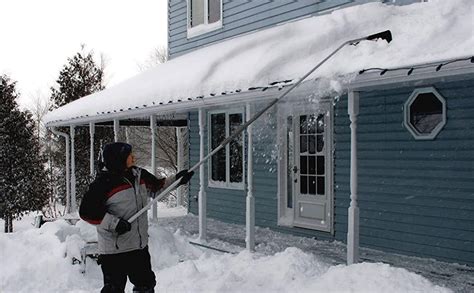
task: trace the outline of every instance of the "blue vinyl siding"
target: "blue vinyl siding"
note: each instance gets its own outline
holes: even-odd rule
[[[223,24],[222,28],[188,39],[187,36],[187,5],[186,0],[169,0],[168,29],[168,46],[171,59],[172,58],[213,43],[251,32],[256,30],[268,28],[282,23],[317,14],[326,12],[344,5],[361,4],[378,0],[324,0],[320,1],[310,0],[285,0],[281,1],[267,0],[252,1],[236,0],[223,0]],[[378,2],[386,2],[392,4],[409,4],[421,0],[382,0]]]
[[[360,112],[358,124],[359,193],[361,245],[383,250],[428,257],[473,265],[474,259],[474,79],[460,82],[440,83],[433,85],[447,101],[447,123],[436,139],[427,141],[415,140],[403,124],[403,106],[414,88],[410,87],[382,91],[360,92]],[[345,96],[335,107],[335,179],[336,226],[336,239],[345,241],[347,228],[347,210],[349,203],[350,132],[347,111],[347,99]]]
[[[189,39],[187,39],[187,9],[185,0],[169,0],[169,25],[168,29],[169,39],[169,50],[171,58],[212,43],[236,36],[256,30],[273,26],[280,23],[321,12],[345,4],[352,2],[354,0],[342,0],[322,1],[320,2],[312,0],[288,1],[275,1],[271,0],[253,1],[245,1],[223,0],[223,28]]]

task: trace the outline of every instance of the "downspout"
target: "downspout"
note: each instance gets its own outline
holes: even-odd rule
[[[75,213],[77,209],[76,208],[77,203],[76,202],[76,176],[75,171],[76,173],[75,166],[75,126],[71,125],[70,128],[70,135],[71,141],[70,150],[70,154],[71,176],[71,182],[70,180],[71,185],[70,189],[71,193],[70,208],[70,213]]]
[[[69,213],[70,209],[70,146],[69,135],[65,133],[59,131],[54,127],[50,128],[53,134],[64,137],[66,144],[66,213]]]
[[[90,174],[91,178],[93,178],[95,174],[94,155],[94,140],[95,130],[95,126],[94,122],[90,122],[89,124],[90,136]]]
[[[151,114],[150,118],[150,122],[151,148],[151,163],[152,173],[155,177],[157,175],[156,164],[156,116]],[[157,221],[157,203],[154,203],[154,204],[152,208],[152,217],[153,221]]]

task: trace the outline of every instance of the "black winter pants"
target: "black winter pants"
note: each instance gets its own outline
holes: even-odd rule
[[[148,246],[140,250],[136,250],[123,253],[115,254],[99,255],[99,261],[103,274],[104,286],[101,291],[101,293],[122,293],[124,291],[128,277],[134,286],[133,292],[153,293],[156,284],[155,275],[151,267],[150,256]]]

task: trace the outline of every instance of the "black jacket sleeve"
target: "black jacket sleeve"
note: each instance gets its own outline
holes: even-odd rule
[[[114,230],[119,220],[119,218],[108,213],[105,203],[106,199],[107,199],[106,194],[110,188],[106,178],[100,177],[91,183],[88,190],[84,195],[80,205],[79,214],[81,218],[91,224],[95,225],[99,225],[103,228],[107,230]]]
[[[84,195],[80,205],[79,214],[82,219],[92,224],[100,224],[106,212],[105,201],[106,195],[106,190],[102,180],[96,180],[90,184],[88,191]]]
[[[161,189],[166,185],[167,178],[163,178],[159,179],[144,169],[141,169],[141,179],[143,179],[144,180],[147,187],[151,192],[156,192]]]

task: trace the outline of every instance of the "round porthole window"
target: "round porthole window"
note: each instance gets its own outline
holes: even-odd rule
[[[446,123],[446,103],[444,98],[432,87],[424,88],[415,89],[405,104],[405,117],[404,121],[405,125],[414,137],[416,139],[434,139],[444,126]]]

